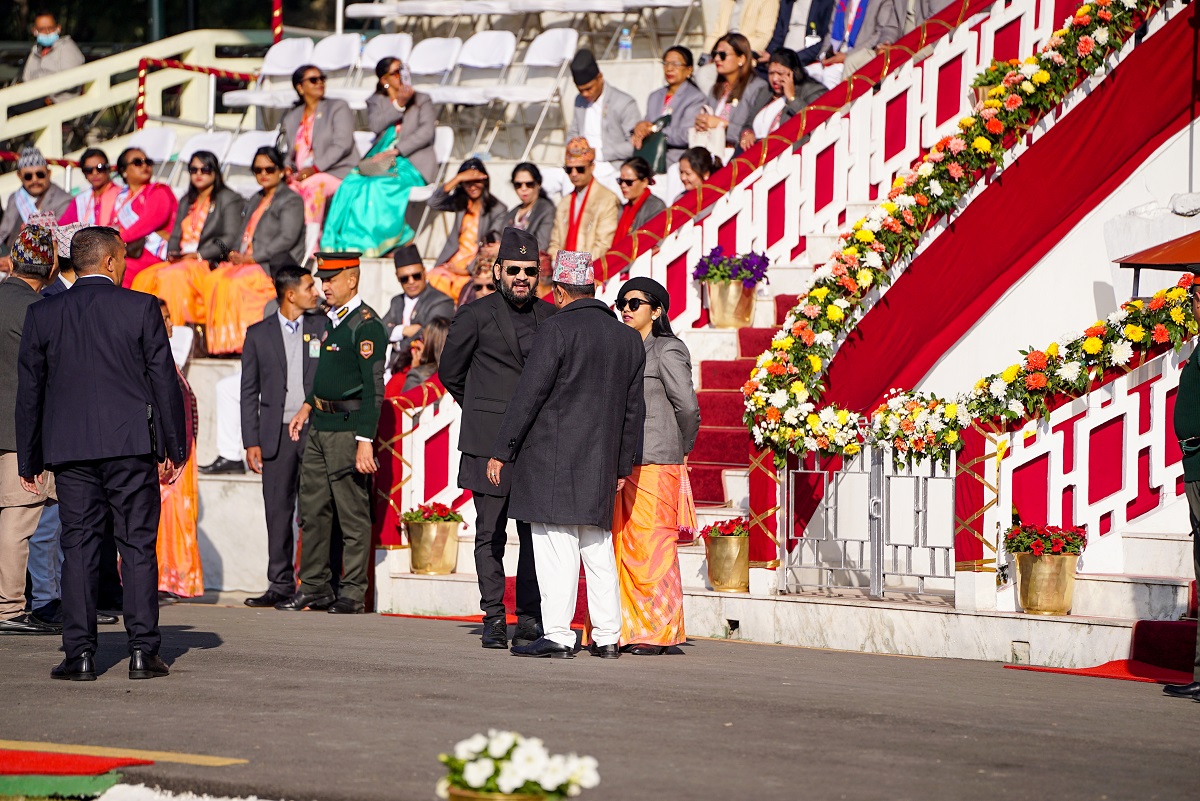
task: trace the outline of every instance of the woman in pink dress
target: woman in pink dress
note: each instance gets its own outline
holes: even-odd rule
[[[112,167],[106,154],[102,150],[91,148],[85,150],[80,160],[80,167],[89,186],[78,193],[59,219],[59,224],[64,226],[73,223],[81,223],[87,226],[116,226],[115,210],[117,198],[122,188],[112,181]]]
[[[117,159],[117,173],[124,179],[126,186],[116,198],[114,210],[117,226],[127,247],[126,260],[127,268],[122,286],[129,288],[137,274],[147,267],[162,262],[166,257],[168,241],[177,209],[177,201],[171,189],[166,184],[153,182],[154,163],[140,148],[127,148]]]

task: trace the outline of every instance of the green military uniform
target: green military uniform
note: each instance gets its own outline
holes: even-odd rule
[[[358,441],[374,441],[383,395],[383,375],[387,336],[378,314],[356,297],[332,315],[320,342],[320,355],[311,393],[305,401],[314,408],[301,467],[298,503],[303,532],[300,565],[300,593],[321,596],[331,594],[330,545],[335,509],[343,537],[343,575],[340,587],[340,597],[364,602],[371,554],[371,477],[355,470]],[[318,275],[326,270],[319,266]]]

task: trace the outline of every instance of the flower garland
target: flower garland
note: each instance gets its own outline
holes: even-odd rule
[[[890,397],[869,419],[851,410],[817,407],[825,388],[824,375],[840,341],[856,326],[868,300],[893,281],[931,223],[954,208],[986,170],[993,168],[1035,120],[1056,105],[1088,74],[1103,68],[1105,59],[1160,5],[1160,0],[1098,0],[1080,6],[1038,53],[1020,62],[994,61],[972,84],[988,88],[972,115],[959,120],[957,134],[938,141],[909,175],[896,177],[887,198],[840,236],[841,246],[826,263],[815,269],[809,283],[742,388],[745,405],[744,420],[757,446],[773,449],[777,463],[782,465],[789,454],[856,455],[864,442],[889,446],[905,461],[928,456],[944,461],[961,444],[951,433],[962,429],[962,415],[1014,418],[1027,416],[1031,397],[1009,396],[1009,388],[1026,370],[1018,365],[1001,398],[990,392],[991,403],[976,389],[977,404],[957,402],[953,414],[946,415],[947,402],[914,394]],[[1053,372],[1063,368],[1079,382],[1085,366],[1099,366],[1094,357],[1129,357],[1116,332],[1105,328],[1100,351],[1089,353],[1097,336],[1060,343],[1057,353],[1093,357],[1090,363],[1077,358],[1052,368],[1032,369],[1047,380],[1042,388],[1022,383],[1030,393],[1063,386],[1067,379]],[[906,431],[901,412],[911,402],[926,406],[926,414],[910,421],[914,431]],[[1162,333],[1147,321],[1122,324],[1140,326],[1152,336]],[[1184,323],[1174,322],[1176,348],[1182,340]],[[1151,310],[1122,308],[1125,315],[1135,317]],[[898,440],[908,447],[899,455]],[[1078,374],[1068,364],[1079,363]],[[1155,317],[1154,325],[1168,323]]]

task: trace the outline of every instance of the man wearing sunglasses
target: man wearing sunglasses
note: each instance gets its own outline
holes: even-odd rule
[[[524,367],[537,330],[555,309],[535,296],[539,272],[539,245],[533,233],[513,227],[504,228],[497,259],[492,275],[497,291],[460,308],[452,323],[439,363],[439,378],[463,410],[459,445],[461,456],[458,486],[472,491],[476,510],[475,560],[484,617],[483,648],[508,649],[508,639],[503,600],[505,581],[503,559],[507,537],[511,465],[499,472],[496,484],[489,480],[486,467],[497,432]],[[540,593],[534,568],[530,525],[517,522],[520,549],[516,580],[516,644],[527,644],[541,638]]]
[[[454,301],[447,295],[428,284],[422,259],[416,247],[410,244],[398,248],[393,255],[397,279],[403,292],[392,299],[390,308],[383,318],[392,348],[392,358],[408,352],[415,337],[420,334],[425,323],[436,318],[452,319],[454,315]]]
[[[38,148],[27,147],[20,152],[17,171],[22,185],[10,198],[0,226],[0,272],[11,273],[11,261],[8,254],[22,227],[35,214],[41,213],[50,214],[57,220],[71,203],[71,196],[50,181],[49,165]]]
[[[589,252],[594,260],[599,260],[612,244],[620,214],[619,202],[614,192],[599,184],[594,175],[596,155],[588,140],[580,138],[569,141],[566,147],[564,167],[574,191],[562,197],[557,208],[548,253],[553,260],[559,250]]]

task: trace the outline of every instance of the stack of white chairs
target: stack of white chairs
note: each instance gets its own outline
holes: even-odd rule
[[[299,67],[312,62],[314,45],[311,39],[304,38],[282,39],[273,45],[266,54],[254,88],[227,92],[222,97],[224,105],[231,108],[248,108],[252,106],[278,109],[287,108],[294,104],[296,95],[291,85],[291,76]]]
[[[645,32],[652,41],[655,54],[661,56],[662,52],[661,34],[655,12],[660,10],[685,9],[684,15],[672,41],[672,45],[678,45],[687,33],[689,24],[694,12],[701,8],[701,0],[623,0],[624,15],[605,51],[605,57],[611,57],[612,51],[616,47],[621,29],[626,28],[634,32]]]
[[[420,41],[413,47],[408,63],[413,78],[438,78],[438,87],[447,84],[454,70],[463,46],[462,40],[455,37],[444,38],[440,37],[431,37]],[[428,93],[431,87],[427,85],[418,85],[417,89]]]
[[[367,41],[360,54],[357,65],[349,85],[341,87],[329,87],[325,96],[344,100],[355,110],[365,109],[367,100],[374,91],[376,82],[374,70],[377,63],[387,57],[395,57],[407,64],[413,47],[412,36],[406,33],[378,34]]]
[[[348,34],[333,34],[318,41],[313,48],[310,63],[321,70],[327,77],[327,92],[330,87],[343,87],[350,84],[359,66],[359,55],[363,48],[362,37],[356,33]],[[296,99],[293,92],[292,103]]]
[[[155,165],[154,169],[157,176],[166,176],[170,171],[170,163],[174,154],[177,137],[173,129],[165,127],[151,127],[140,129],[134,133],[126,144],[126,148],[135,147],[141,150]]]
[[[573,28],[552,28],[541,33],[531,42],[524,55],[520,69],[511,73],[508,82],[486,90],[487,99],[506,105],[513,113],[511,120],[522,128],[526,143],[521,161],[528,160],[530,152],[552,105],[561,101],[566,71],[578,47],[578,32]],[[526,107],[541,104],[541,111],[531,133],[522,113]],[[501,125],[506,123],[503,111],[484,149],[489,150]]]
[[[442,105],[486,105],[489,101],[486,90],[498,83],[502,83],[515,55],[517,41],[515,35],[508,31],[482,31],[471,36],[459,51],[452,76],[440,85],[417,86],[418,90],[428,93],[435,103]]]

